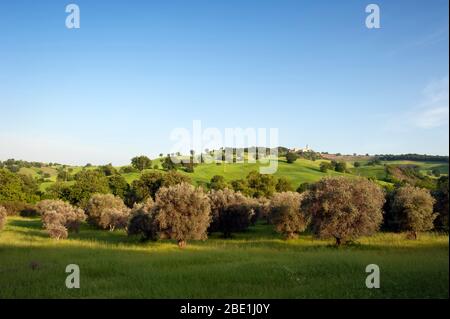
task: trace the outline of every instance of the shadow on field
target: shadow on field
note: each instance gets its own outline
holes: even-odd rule
[[[42,229],[42,224],[41,220],[36,218],[37,219],[24,219],[22,220],[16,219],[9,221],[8,222],[9,225],[16,227],[21,227],[31,229]]]
[[[395,237],[391,234],[383,234],[376,238],[367,239],[363,242],[357,240],[345,245],[338,247],[330,240],[315,239],[310,233],[301,234],[298,239],[284,240],[282,236],[274,231],[270,225],[260,222],[244,232],[233,234],[232,238],[224,239],[220,233],[210,234],[207,241],[189,241],[186,250],[217,251],[222,250],[236,250],[249,251],[253,249],[277,252],[285,251],[310,252],[319,250],[328,251],[355,251],[412,250],[419,251],[433,248],[448,250],[448,242],[442,241],[438,242],[420,239],[416,241],[403,239],[399,237]],[[129,251],[146,249],[157,250],[164,246],[178,249],[175,241],[167,240],[140,242],[139,236],[127,236],[126,231],[122,230],[111,231],[98,229],[84,222],[80,228],[79,232],[70,232],[67,242],[81,242],[80,246],[86,245],[96,249],[112,249],[108,247],[102,247],[95,244],[117,246],[113,248],[124,251]],[[16,228],[10,230],[23,236],[43,238],[53,241],[42,227],[40,219],[18,219],[10,220],[8,224]],[[128,249],[125,245],[130,245]]]

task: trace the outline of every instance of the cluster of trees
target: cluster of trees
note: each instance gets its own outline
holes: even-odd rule
[[[316,183],[302,183],[295,193],[289,179],[252,171],[244,178],[227,182],[223,176],[216,175],[203,187],[194,187],[186,174],[179,173],[169,157],[163,159],[162,166],[167,172],[157,170],[143,171],[152,167],[152,161],[143,155],[131,159],[131,165],[118,170],[110,164],[94,168],[86,168],[75,174],[67,167],[58,167],[58,181],[42,193],[35,179],[0,168],[0,229],[4,224],[7,216],[19,211],[24,214],[40,213],[45,228],[52,238],[66,238],[71,231],[78,231],[79,225],[87,219],[88,223],[100,229],[126,229],[129,235],[140,235],[143,240],[164,238],[175,239],[182,248],[190,239],[206,239],[208,233],[221,232],[224,237],[231,237],[232,233],[244,231],[259,219],[264,219],[286,238],[293,238],[308,229],[318,238],[333,238],[340,244],[364,235],[371,235],[381,227],[397,231],[406,231],[415,239],[418,232],[433,229],[448,231],[448,210],[449,194],[448,177],[444,176],[437,179],[424,176],[415,166],[386,166],[387,176],[395,183],[395,187],[384,192],[378,185],[368,179],[326,178]],[[325,173],[328,169],[343,172],[347,171],[346,162],[322,162],[319,169]],[[142,172],[140,178],[128,184],[121,172]],[[294,162],[299,156],[286,150],[286,161]],[[23,203],[34,204],[41,200],[35,207]],[[191,165],[195,154],[191,152]],[[185,170],[190,170],[189,165],[184,165]]]
[[[39,162],[31,162],[20,160],[10,159],[8,159],[4,161],[0,161],[0,169],[2,168],[6,168],[11,172],[17,172],[22,168],[26,168],[37,167],[39,167],[38,168],[55,165],[53,163],[47,164]]]
[[[320,171],[324,173],[325,173],[329,170],[333,170],[334,171],[343,173],[347,172],[347,163],[344,161],[340,161],[338,162],[334,160],[333,160],[329,162],[322,162],[320,165]]]
[[[29,176],[20,174],[13,173],[8,170],[4,169],[0,169],[0,203],[8,201],[9,202],[27,202],[34,203],[39,199],[40,195],[38,185],[34,179]]]
[[[436,220],[439,220],[439,229],[448,230],[448,181],[442,179],[440,188],[433,197],[428,190],[408,185],[399,187],[387,193],[375,183],[365,178],[328,177],[308,186],[302,194],[290,191],[277,192],[269,196],[250,196],[227,187],[206,192],[202,187],[196,187],[172,175],[173,180],[161,180],[155,175],[147,186],[143,186],[147,193],[142,193],[141,201],[134,204],[131,209],[126,206],[122,198],[109,194],[92,194],[83,209],[61,200],[43,200],[36,205],[36,209],[42,217],[43,225],[51,237],[58,239],[67,238],[69,231],[78,231],[80,223],[86,220],[92,226],[105,230],[126,229],[129,235],[140,235],[143,240],[172,239],[177,241],[180,247],[185,247],[187,240],[204,240],[211,232],[221,232],[225,238],[231,237],[233,233],[245,231],[259,219],[264,219],[287,239],[293,238],[308,229],[318,238],[332,238],[339,245],[376,232],[383,226],[390,229],[408,232],[411,238],[417,238],[417,233],[433,229]],[[0,226],[5,222],[6,210],[0,207]],[[249,180],[252,181],[257,176],[251,172]]]
[[[271,197],[274,193],[279,192],[292,191],[294,189],[290,181],[285,177],[276,178],[275,176],[271,175],[261,174],[257,171],[252,171],[243,179],[233,180],[229,182],[226,181],[224,177],[219,175],[213,176],[211,180],[207,185],[208,188],[212,190],[222,190],[226,188],[229,188],[242,193],[247,196],[256,198],[265,197]]]
[[[384,181],[392,183],[398,186],[411,185],[432,190],[436,189],[438,185],[438,180],[429,176],[422,174],[419,167],[415,165],[385,165],[386,176],[384,179]],[[440,172],[439,174],[436,178],[440,176]]]

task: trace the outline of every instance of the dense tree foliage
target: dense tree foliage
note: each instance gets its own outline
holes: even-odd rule
[[[290,164],[295,162],[299,157],[299,155],[293,152],[289,152],[285,155],[286,159],[286,162]]]
[[[433,223],[438,214],[433,213],[433,206],[435,201],[428,190],[408,185],[399,188],[395,191],[391,208],[399,229],[410,233],[412,238],[417,239],[417,232],[427,231],[433,229]]]
[[[216,175],[212,177],[208,185],[208,188],[212,190],[222,190],[226,188],[229,188],[230,186],[226,181],[224,177],[220,175]]]
[[[428,176],[424,176],[417,165],[385,165],[386,176],[384,180],[388,182],[392,183],[398,186],[410,185],[429,189],[431,190],[436,188],[437,184],[437,180]]]
[[[10,172],[10,171],[4,169],[0,169],[0,203],[5,202],[12,202],[16,201],[29,202],[35,202],[39,199],[38,192],[38,185],[30,176]]]
[[[155,171],[142,174],[138,180],[133,181],[131,186],[132,202],[140,202],[144,201],[150,197],[155,198],[158,191],[162,187],[167,187],[176,185],[182,183],[190,183],[190,178],[180,173],[175,171],[171,171],[167,173],[163,173]]]
[[[300,184],[296,191],[299,193],[303,193],[308,190],[309,190],[310,186],[311,188],[311,183],[305,182]]]
[[[347,171],[347,163],[343,161],[342,161],[335,163],[335,170],[336,172],[340,172],[343,173]]]
[[[300,233],[305,230],[309,223],[309,217],[301,211],[300,207],[302,196],[301,194],[294,192],[282,192],[274,195],[271,201],[270,208],[270,221],[274,226],[276,231],[284,235],[287,239],[294,238]]]
[[[93,225],[99,228],[113,230],[117,228],[122,228],[126,227],[130,211],[125,205],[123,201],[120,197],[109,194],[94,194],[87,203],[86,208],[86,213],[88,217],[88,222]]]
[[[210,204],[207,196],[201,188],[195,188],[187,182],[173,186],[161,188],[157,193],[154,210],[155,214],[154,219],[159,238],[167,238],[177,240],[180,247],[184,247],[187,240],[198,240],[207,238],[207,229],[210,223]]]
[[[127,229],[128,236],[140,235],[142,241],[153,240],[157,239],[156,235],[156,227],[154,223],[154,216],[153,212],[154,202],[150,196],[144,203],[136,203],[131,211],[131,214]]]
[[[78,231],[80,223],[84,221],[86,217],[82,209],[73,207],[69,203],[59,200],[45,200],[38,203],[36,207],[42,218],[43,226],[47,231],[50,237],[58,239],[67,238],[68,234],[68,231]]]
[[[150,197],[155,198],[157,191],[163,186],[164,178],[163,173],[159,172],[149,172],[141,175],[140,178],[132,182],[131,187],[132,194],[134,202],[140,202],[144,201]]]
[[[448,176],[443,176],[439,178],[437,190],[433,191],[433,195],[435,199],[435,205],[434,210],[438,215],[435,221],[435,225],[436,229],[449,232],[449,180]]]
[[[258,198],[261,197],[269,197],[273,195],[276,191],[276,180],[273,175],[265,174],[261,174],[257,171],[251,171],[247,176],[246,180],[247,188],[247,192],[250,196]]]
[[[96,169],[98,170],[106,176],[112,176],[118,174],[118,172],[116,168],[112,166],[112,164],[111,163],[106,165],[100,166]]]
[[[261,197],[256,199],[254,199],[256,200],[250,203],[252,206],[254,211],[254,215],[252,217],[252,224],[254,224],[259,220],[265,220],[268,224],[270,221],[270,217],[269,219],[270,211],[270,205],[271,201],[267,198],[265,197]]]
[[[313,232],[317,237],[324,238],[335,238],[337,246],[348,240],[351,240],[363,235],[370,235],[377,231],[383,219],[382,207],[385,201],[383,191],[374,183],[366,179],[360,178],[350,179],[342,177],[335,178],[325,178],[313,185],[310,190],[306,193],[302,201],[301,209],[311,216],[311,223]]]
[[[40,168],[48,166],[52,166],[52,165],[40,162],[31,162],[20,160],[10,159],[8,159],[4,161],[0,161],[0,170],[1,168],[5,168],[7,169],[11,172],[18,172],[22,168],[29,168],[33,167]]]
[[[293,191],[293,187],[290,181],[285,177],[282,177],[278,178],[275,188],[276,188],[276,192],[284,192]]]
[[[142,155],[141,156],[137,156],[131,159],[131,165],[135,168],[140,171],[151,168],[152,164],[152,163],[151,159],[146,156]]]
[[[224,233],[224,236],[230,236],[232,231],[238,231],[245,230],[250,224],[251,218],[253,214],[248,198],[241,193],[227,188],[222,190],[212,190],[208,193],[211,209],[211,223],[209,227],[209,232],[216,232],[220,231]],[[247,212],[244,210],[239,211],[236,223],[232,225],[229,220],[233,217],[231,213],[227,211],[230,206],[240,206],[247,206]],[[239,209],[233,209],[234,213]],[[245,219],[243,215],[247,214]]]
[[[324,173],[325,173],[329,170],[334,170],[334,165],[332,163],[328,162],[321,162],[320,165],[320,171]]]
[[[376,159],[383,161],[400,161],[404,160],[411,161],[418,161],[439,162],[444,162],[448,163],[449,162],[449,158],[448,156],[444,156],[421,154],[404,154],[396,155],[389,154],[385,155],[375,155]]]
[[[110,192],[109,186],[108,179],[104,174],[98,171],[88,170],[83,170],[75,175],[75,183],[70,189],[70,202],[79,206],[84,207],[87,203],[93,194],[106,194]]]
[[[246,230],[251,225],[254,212],[253,208],[247,203],[242,204],[235,204],[229,205],[223,208],[220,213],[218,221],[218,230],[223,233],[223,238],[230,238],[234,232],[241,232]]]
[[[169,155],[165,157],[162,162],[162,166],[164,170],[168,171],[172,170],[176,170],[180,165],[176,163],[173,162],[171,157]]]
[[[115,174],[108,177],[108,182],[109,188],[112,194],[119,197],[124,200],[126,200],[128,195],[129,195],[130,187],[123,176],[119,174]]]

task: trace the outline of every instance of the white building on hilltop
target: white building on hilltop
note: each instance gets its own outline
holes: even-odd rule
[[[289,151],[293,152],[311,152],[313,151],[309,146],[307,143],[306,147],[302,148],[294,148]]]

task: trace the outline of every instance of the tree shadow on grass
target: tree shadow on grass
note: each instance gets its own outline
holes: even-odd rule
[[[15,227],[18,227],[30,229],[42,229],[42,223],[40,219],[22,219],[24,220],[17,219],[13,219],[15,220],[8,221],[8,224]]]
[[[28,230],[14,230],[14,232],[24,236],[33,237],[45,238],[49,238],[49,235],[43,229],[39,230],[35,229],[30,229]]]

